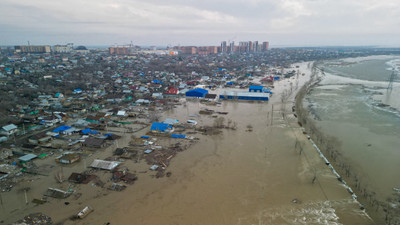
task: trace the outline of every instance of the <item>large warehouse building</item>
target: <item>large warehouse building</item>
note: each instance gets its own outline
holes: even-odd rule
[[[186,92],[186,97],[193,97],[204,98],[207,93],[208,95],[208,91],[207,90],[198,88],[199,89],[194,89]]]
[[[221,99],[238,100],[261,101],[268,101],[270,96],[270,94],[268,93],[250,92],[240,92],[226,91],[219,95],[220,100]]]

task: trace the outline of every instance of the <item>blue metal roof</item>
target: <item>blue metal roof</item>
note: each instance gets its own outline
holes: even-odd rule
[[[208,92],[207,90],[198,88],[199,89],[194,89],[187,92],[187,93],[190,92],[195,92],[205,94],[209,93]]]
[[[71,128],[71,127],[64,125],[61,126],[53,130],[52,132],[57,132],[55,133],[62,132]]]
[[[206,97],[204,96],[209,93],[208,92],[207,90],[198,88],[199,89],[194,89],[186,92],[185,95],[188,97]]]
[[[164,123],[160,123],[154,122],[151,127],[151,130],[166,131],[167,129],[172,127],[171,125]]]
[[[263,88],[263,86],[253,85],[252,84],[249,88],[249,90],[262,90]]]
[[[186,135],[182,135],[172,134],[171,137],[174,138],[186,138]]]
[[[97,131],[93,131],[89,128],[85,129],[80,131],[84,134],[92,133],[90,134],[96,134],[101,132]]]

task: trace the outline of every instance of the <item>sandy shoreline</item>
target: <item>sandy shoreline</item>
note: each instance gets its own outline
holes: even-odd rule
[[[121,165],[138,175],[138,180],[121,192],[115,192],[90,184],[71,185],[67,182],[56,184],[52,174],[47,177],[34,176],[20,183],[14,188],[16,193],[24,187],[30,186],[29,199],[38,198],[49,185],[63,189],[72,188],[83,195],[76,199],[72,196],[67,199],[51,199],[47,204],[35,206],[31,203],[26,205],[23,195],[19,194],[12,195],[2,194],[3,206],[1,212],[4,223],[9,224],[32,212],[42,212],[53,218],[54,224],[150,224],[342,224],[374,224],[358,205],[326,165],[299,126],[291,110],[294,100],[295,92],[309,79],[311,72],[303,62],[298,69],[306,75],[298,78],[298,87],[295,91],[295,77],[277,82],[274,86],[274,95],[268,103],[257,103],[228,101],[219,106],[209,106],[194,102],[189,102],[163,114],[163,118],[176,118],[183,122],[192,114],[204,108],[230,112],[223,118],[237,122],[238,130],[224,130],[220,135],[208,136],[193,134],[201,140],[191,144],[190,148],[176,156],[167,170],[172,173],[171,177],[154,178],[155,172],[147,170],[149,166],[143,161],[139,163],[127,160]],[[62,168],[65,173],[80,172],[95,158],[104,159],[117,147],[113,145],[71,167]],[[72,221],[69,218],[87,205],[93,206],[94,211],[84,219]],[[202,115],[196,118],[200,125],[212,125],[214,119],[206,115]],[[281,94],[292,87],[293,93],[285,103],[281,103]],[[117,142],[120,147],[128,146],[131,134],[127,134]],[[156,142],[162,145],[168,145],[177,140],[158,138]],[[110,177],[110,172],[101,171],[97,173],[104,182]],[[303,151],[295,149],[296,139],[301,144]],[[55,173],[59,168],[48,168],[50,174]],[[146,133],[148,128],[133,135],[138,136]],[[252,132],[245,131],[248,125],[254,127]],[[40,163],[46,164],[46,160],[55,160],[51,157]]]

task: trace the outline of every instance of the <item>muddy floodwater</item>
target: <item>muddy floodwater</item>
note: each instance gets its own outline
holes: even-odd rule
[[[282,81],[276,85],[275,95],[269,103],[228,101],[216,106],[207,106],[196,101],[188,101],[186,106],[182,105],[164,114],[164,117],[176,118],[182,121],[193,119],[199,121],[198,125],[213,124],[214,118],[207,115],[196,115],[203,108],[230,113],[223,116],[226,122],[230,119],[238,124],[236,130],[224,129],[221,135],[206,136],[202,135],[198,136],[201,140],[188,150],[179,154],[168,169],[173,175],[169,178],[156,179],[152,178],[139,182],[124,192],[124,197],[105,197],[108,207],[95,213],[100,217],[94,219],[101,223],[106,218],[116,224],[264,224],[373,224],[369,217],[360,209],[358,204],[336,178],[318,155],[297,124],[297,119],[290,113],[291,101],[283,109],[278,96],[284,88],[289,88],[289,81]],[[305,148],[301,155],[294,148],[296,137]],[[287,112],[286,120],[282,119],[282,110]],[[248,131],[248,125],[252,125],[252,131]],[[317,179],[312,183],[315,174]]]
[[[175,118],[181,121],[192,119],[199,122],[197,126],[213,125],[215,118],[208,115],[200,115],[199,111],[206,108],[220,112],[228,112],[228,115],[217,115],[224,118],[225,125],[230,120],[237,124],[237,129],[221,129],[222,133],[217,135],[190,134],[201,139],[186,150],[178,154],[171,162],[167,170],[173,174],[169,177],[157,178],[150,176],[151,172],[140,174],[137,182],[122,192],[100,192],[92,198],[66,207],[61,201],[55,201],[47,206],[47,214],[66,224],[139,224],[143,225],[202,224],[214,225],[275,224],[373,224],[372,220],[359,208],[359,204],[351,196],[320,157],[299,126],[291,110],[294,95],[283,105],[279,97],[282,91],[290,87],[290,82],[294,83],[296,78],[292,78],[291,81],[283,80],[275,84],[274,95],[269,102],[254,102],[226,101],[219,105],[205,105],[196,100],[187,102],[163,114],[163,118]],[[91,205],[95,210],[84,220],[72,221],[59,219],[67,217],[59,213],[55,213],[58,209],[69,207],[81,208],[86,205]],[[301,152],[295,148],[296,138],[303,148]],[[136,165],[139,170],[149,170],[147,165]],[[301,78],[299,88],[308,75]],[[303,64],[301,68],[305,73],[307,64]]]

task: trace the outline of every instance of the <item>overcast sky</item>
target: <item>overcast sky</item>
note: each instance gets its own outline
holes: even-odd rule
[[[1,0],[0,13],[0,45],[27,44],[27,40],[32,44],[65,44],[71,42],[77,45],[117,45],[127,44],[131,42],[136,45],[155,45],[159,46],[174,45],[219,45],[223,40],[236,42],[252,40],[269,41],[271,46],[306,46],[337,45],[373,45],[400,46],[400,0],[112,0],[70,0],[66,1],[52,0]]]

